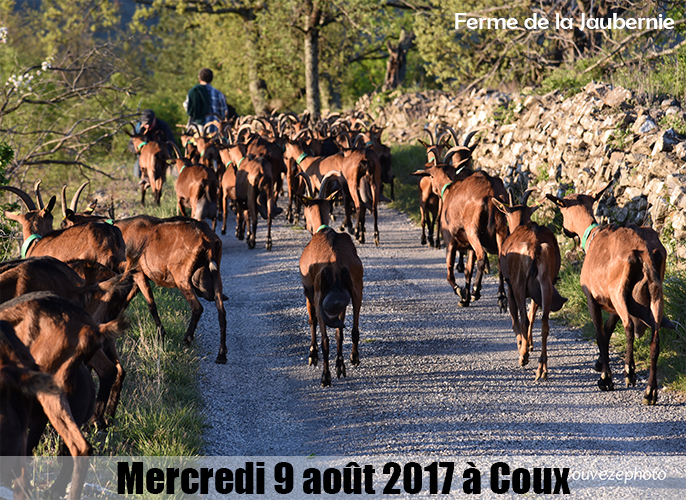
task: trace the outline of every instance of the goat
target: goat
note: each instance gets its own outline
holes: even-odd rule
[[[37,394],[37,398],[44,410],[43,414],[32,417],[26,448],[30,453],[37,444],[49,418],[63,439],[60,449],[61,455],[68,451],[73,457],[90,455],[91,449],[78,427],[89,419],[94,410],[95,388],[90,374],[84,364],[100,349],[105,339],[117,337],[128,326],[123,316],[105,324],[98,324],[82,309],[69,300],[49,292],[35,292],[22,295],[0,305],[0,319],[12,324],[18,338],[29,350],[40,370],[53,376],[54,382],[61,392],[56,395]],[[63,495],[70,475],[72,462],[68,460],[51,488],[52,496],[58,497]],[[87,464],[80,460],[76,460],[77,464],[73,471],[74,478],[69,498],[79,498]],[[49,417],[65,407],[72,418],[56,419]]]
[[[191,307],[191,319],[183,340],[187,345],[192,341],[196,327],[203,310],[198,297],[215,302],[220,329],[220,348],[215,362],[222,364],[227,363],[226,330],[226,314],[223,301],[228,299],[222,292],[222,282],[220,272],[222,252],[222,242],[206,223],[185,217],[176,217],[165,219],[160,219],[148,216],[138,216],[114,222],[122,231],[127,247],[142,248],[139,271],[135,273],[134,280],[138,289],[142,292],[156,325],[159,336],[164,336],[165,332],[158,314],[149,280],[153,281],[158,286],[178,288]]]
[[[608,184],[589,195],[576,193],[560,199],[548,193],[547,198],[557,204],[563,216],[563,228],[567,237],[581,236],[581,247],[586,254],[581,270],[580,285],[587,298],[589,312],[595,328],[599,355],[595,369],[602,374],[597,384],[602,391],[613,391],[614,387],[609,361],[609,341],[617,323],[620,319],[625,329],[627,344],[624,372],[626,386],[636,386],[636,376],[633,349],[634,337],[640,338],[648,327],[651,331],[649,376],[642,404],[655,405],[658,399],[657,368],[659,353],[659,328],[673,329],[674,325],[664,314],[663,282],[667,255],[658,235],[652,228],[635,226],[619,227],[613,225],[599,226],[593,215],[593,205],[610,185]],[[610,314],[603,327],[601,309]]]
[[[509,233],[504,214],[497,210],[490,200],[495,197],[504,202],[508,199],[502,180],[479,171],[461,179],[462,174],[451,179],[449,174],[455,166],[442,164],[426,164],[425,169],[414,172],[414,175],[431,177],[433,191],[441,197],[442,203],[440,218],[442,236],[447,243],[447,280],[452,288],[460,297],[460,306],[465,307],[469,306],[470,300],[478,300],[480,296],[481,283],[487,260],[487,253],[499,255],[504,241]],[[454,270],[455,258],[458,250],[467,251],[471,250],[465,269],[465,287],[461,288],[455,283]],[[507,301],[505,293],[502,272],[499,272],[499,283],[498,300],[501,313],[507,310]],[[477,269],[474,286],[469,294],[475,257],[477,261]]]
[[[141,205],[145,207],[145,192],[149,186],[152,191],[155,204],[159,207],[161,198],[162,188],[166,178],[167,162],[169,155],[165,144],[161,144],[156,141],[148,140],[142,135],[132,134],[132,139],[134,147],[139,155],[139,162],[142,176],[141,193]]]
[[[29,351],[17,338],[13,328],[9,323],[0,320],[0,480],[12,487],[15,499],[25,499],[32,498],[31,489],[25,456],[27,455],[27,433],[30,416],[38,393],[59,394],[59,390],[55,385],[51,376],[40,371]]]
[[[11,186],[0,186],[0,188],[14,193],[23,201],[28,211],[23,215],[5,211],[5,216],[9,219],[21,223],[24,242],[20,253],[23,258],[29,256],[51,256],[63,261],[82,259],[96,261],[116,271],[124,268],[126,260],[126,251],[123,238],[120,231],[112,225],[104,222],[91,221],[54,231],[52,230],[53,218],[51,211],[54,207],[56,198],[52,196],[47,206],[43,206],[41,198],[37,196],[41,208],[37,208],[30,196],[26,192]]]
[[[179,214],[185,216],[185,208],[191,209],[191,218],[201,221],[205,219],[212,219],[212,230],[216,230],[217,216],[217,206],[218,182],[216,174],[212,169],[202,165],[192,165],[190,166],[182,166],[175,184]]]
[[[226,222],[228,215],[228,200],[232,199],[236,206],[236,235],[239,240],[243,240],[246,214],[249,222],[248,227],[247,245],[251,249],[255,248],[258,213],[267,221],[267,233],[266,248],[269,252],[272,248],[271,228],[273,219],[277,212],[273,195],[274,184],[271,165],[262,157],[255,157],[246,153],[245,145],[237,144],[220,150],[221,158],[226,166],[226,171],[222,177],[222,208],[224,216],[222,227],[222,234],[226,234]]]
[[[321,386],[331,386],[331,375],[329,367],[329,343],[326,327],[336,328],[337,353],[336,360],[336,377],[346,376],[345,364],[343,358],[343,334],[345,314],[348,305],[352,299],[353,316],[351,364],[359,366],[359,315],[361,307],[363,287],[363,266],[357,254],[354,243],[348,234],[337,232],[328,226],[329,218],[329,204],[334,195],[323,198],[324,189],[320,189],[320,197],[315,199],[310,188],[309,196],[303,198],[308,229],[312,232],[312,238],[302,253],[299,263],[300,273],[307,305],[311,335],[309,364],[316,366],[319,358],[317,345],[316,330],[318,323],[321,333],[321,345],[323,357],[323,372],[321,378]],[[321,184],[325,184],[326,176]]]
[[[551,230],[530,220],[531,216],[541,205],[529,207],[525,204],[531,191],[527,191],[520,205],[513,206],[512,200],[509,206],[495,198],[491,200],[496,207],[507,216],[510,233],[503,243],[499,260],[499,266],[503,276],[508,285],[508,299],[513,328],[517,341],[520,366],[526,366],[529,361],[529,351],[533,349],[533,327],[538,307],[542,308],[541,331],[541,352],[535,380],[547,380],[547,340],[549,333],[549,312],[560,310],[567,299],[561,296],[554,285],[557,279],[561,264],[560,250],[555,236]],[[526,300],[529,296],[532,300],[530,312],[527,317]]]
[[[100,264],[87,261],[73,261],[67,264],[51,257],[31,257],[26,259],[6,261],[0,264],[0,304],[29,292],[50,291],[70,300],[83,309],[98,323],[106,323],[118,317],[128,305],[128,296],[133,286],[133,271],[137,265],[138,256],[129,256],[130,261],[124,274],[118,275],[111,270]],[[114,342],[107,339],[101,353],[97,352],[87,364],[97,372],[100,382],[93,419],[101,427],[105,427],[106,417],[110,419],[114,417],[125,375],[125,372],[119,360]],[[86,280],[74,269],[83,270],[87,269],[91,279]],[[93,268],[97,268],[99,275],[96,280],[91,278]]]

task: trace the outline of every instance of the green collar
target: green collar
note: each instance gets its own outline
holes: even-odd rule
[[[24,260],[27,256],[27,254],[29,249],[34,242],[39,240],[43,237],[37,234],[31,234],[24,242],[22,245],[21,250],[21,256]]]
[[[105,218],[103,222],[110,225],[114,225],[114,220],[110,218],[106,219]]]
[[[239,169],[242,162],[244,160],[248,157],[245,156],[241,158],[237,163],[236,168]]]
[[[323,224],[315,231],[315,234],[325,229],[330,229],[330,226]]]
[[[441,199],[443,199],[444,193],[447,188],[453,184],[454,183],[450,182],[444,185],[441,191]]]
[[[297,165],[299,166],[302,161],[308,156],[307,154],[303,152],[296,160]]]
[[[233,165],[233,161],[231,159],[225,166],[227,170],[231,165]]]
[[[586,252],[587,241],[589,236],[593,230],[594,228],[599,227],[599,225],[595,223],[593,223],[587,227],[582,237],[581,244],[582,249]],[[587,242],[590,243],[590,241]]]
[[[181,173],[186,167],[186,165],[184,164],[179,171],[179,176]]]
[[[374,145],[373,141],[370,141],[366,143],[365,146],[368,147],[372,147]]]
[[[147,141],[143,141],[145,142],[141,142],[138,146],[137,148],[138,150],[139,153],[142,148],[143,147],[149,143]]]

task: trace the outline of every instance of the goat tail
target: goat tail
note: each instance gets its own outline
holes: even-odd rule
[[[650,259],[643,259],[643,269],[644,273],[648,279],[648,285],[650,300],[650,309],[656,329],[662,328],[675,329],[674,325],[664,314],[664,298],[662,281],[655,267]]]
[[[105,323],[99,325],[99,334],[105,339],[113,339],[122,335],[130,326],[130,322],[126,314],[122,311],[117,318],[109,322]]]
[[[215,261],[213,260],[211,260],[209,264],[209,268],[210,272],[214,273],[219,271],[219,267]]]

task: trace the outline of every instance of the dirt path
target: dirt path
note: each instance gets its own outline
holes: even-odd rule
[[[487,276],[481,300],[464,310],[445,280],[445,253],[419,246],[419,229],[402,214],[384,207],[380,212],[381,247],[358,245],[358,252],[365,267],[365,286],[361,320],[361,366],[349,365],[349,337],[344,345],[348,376],[325,389],[320,387],[321,368],[307,367],[309,335],[305,303],[298,271],[298,260],[310,234],[292,228],[282,217],[275,223],[273,252],[264,251],[264,226],[258,227],[258,247],[254,251],[234,238],[232,227],[224,238],[222,273],[227,302],[229,362],[224,366],[214,364],[218,342],[216,312],[208,302],[196,336],[203,356],[199,373],[208,422],[206,455],[385,455],[389,454],[456,455],[536,454],[561,455],[609,454],[613,455],[682,454],[686,452],[686,407],[675,395],[661,391],[658,407],[641,406],[646,374],[640,372],[638,387],[624,390],[621,359],[613,356],[616,392],[602,394],[596,386],[597,374],[591,369],[598,354],[595,345],[580,339],[578,333],[554,324],[549,341],[549,381],[534,383],[538,349],[526,369],[518,366],[509,314],[497,313],[495,279]],[[535,342],[539,348],[540,320],[536,325]]]

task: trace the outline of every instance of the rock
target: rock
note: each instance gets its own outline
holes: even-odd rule
[[[631,91],[628,90],[621,87],[616,87],[611,90],[603,97],[603,101],[605,105],[609,107],[616,108],[626,104],[629,99],[631,99],[632,95]]]

